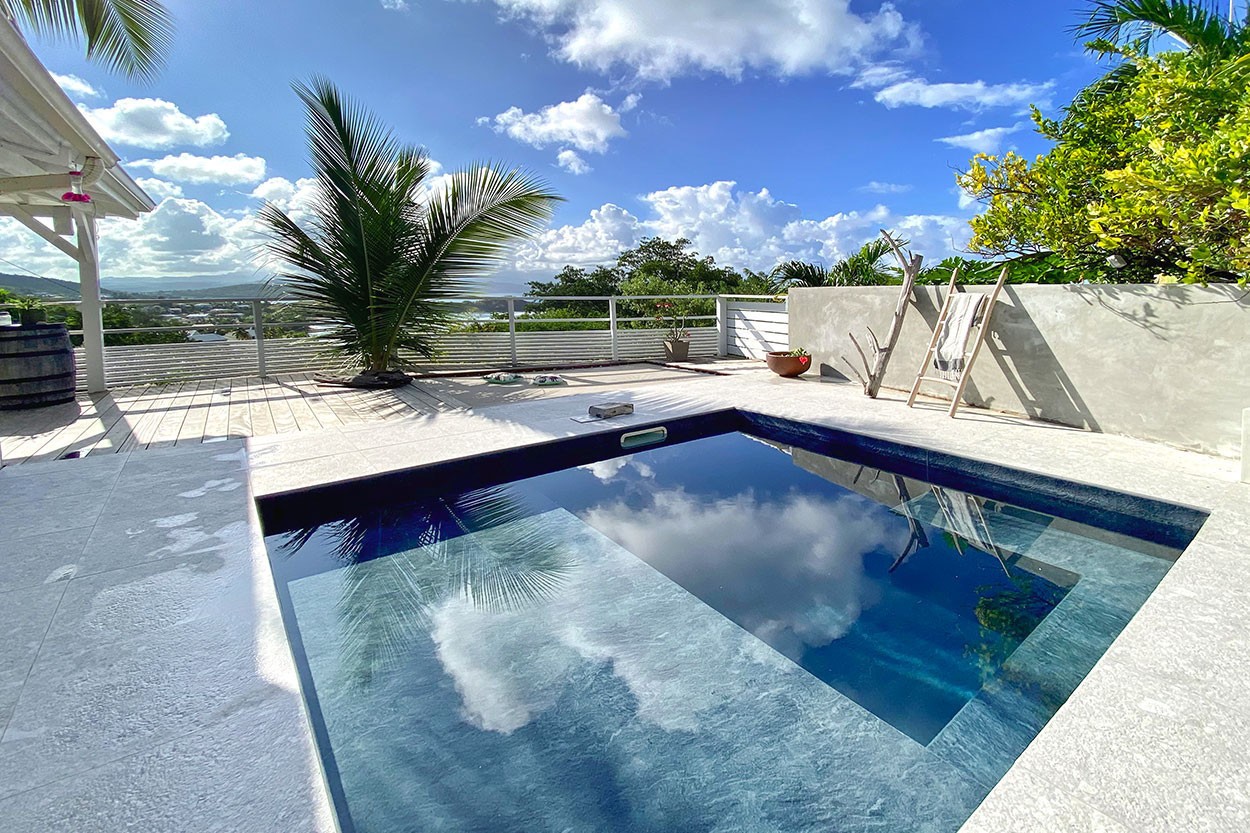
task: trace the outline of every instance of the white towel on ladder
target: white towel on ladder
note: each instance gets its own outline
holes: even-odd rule
[[[933,363],[939,377],[950,380],[958,380],[965,367],[968,338],[971,330],[975,324],[985,299],[985,295],[970,293],[957,293],[949,301],[947,315],[935,347]]]

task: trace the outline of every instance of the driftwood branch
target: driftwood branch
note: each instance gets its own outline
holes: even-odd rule
[[[864,385],[865,394],[872,398],[876,397],[882,384],[887,368],[902,330],[903,321],[909,305],[916,281],[922,268],[923,257],[904,250],[901,244],[887,231],[882,228],[881,233],[890,246],[903,271],[904,278],[885,345],[881,345],[874,332],[868,330],[873,342],[875,356]]]

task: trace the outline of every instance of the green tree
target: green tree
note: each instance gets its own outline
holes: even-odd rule
[[[105,346],[124,346],[150,344],[186,343],[189,339],[186,330],[158,332],[116,333],[109,330],[166,326],[167,322],[147,310],[114,304],[106,304],[101,312],[105,331],[104,340]],[[65,306],[48,306],[47,311],[49,322],[65,323],[69,330],[82,329],[81,313],[77,307]],[[81,346],[82,336],[71,336],[74,346]]]
[[[692,242],[683,238],[671,241],[660,238],[644,238],[638,245],[619,254],[615,266],[599,266],[591,271],[568,265],[549,282],[530,282],[527,296],[537,299],[526,306],[523,318],[527,320],[550,318],[607,318],[607,301],[574,301],[553,299],[563,296],[619,296],[618,315],[623,318],[648,318],[646,322],[622,322],[624,328],[653,326],[651,319],[656,312],[654,300],[628,301],[629,296],[652,295],[772,294],[772,286],[768,276],[748,270],[741,271],[717,265],[712,256],[702,256],[691,250]],[[692,299],[681,302],[681,313],[688,315],[712,315],[715,311],[714,301]],[[525,324],[526,329],[606,329],[606,322],[586,322],[579,324]]]
[[[1000,157],[979,154],[957,179],[963,190],[986,205],[986,211],[972,220],[972,250],[996,256],[1053,258],[1076,279],[1136,282],[1159,280],[1214,281],[1244,280],[1250,272],[1250,196],[1244,172],[1250,167],[1250,64],[1245,56],[1233,57],[1221,49],[1207,48],[1147,54],[1140,43],[1122,47],[1102,40],[1091,47],[1105,52],[1113,50],[1132,70],[1110,74],[1076,96],[1061,119],[1049,119],[1034,109],[1036,129],[1055,146],[1031,162],[1012,152]]]
[[[403,350],[429,357],[435,354],[432,336],[451,322],[445,301],[470,292],[473,282],[503,260],[511,244],[538,231],[549,219],[558,197],[542,183],[523,172],[482,164],[451,174],[443,186],[431,192],[426,186],[430,165],[424,149],[398,143],[380,121],[344,96],[328,81],[320,78],[294,87],[306,109],[312,164],[319,187],[306,228],[270,202],[263,206],[258,217],[268,236],[267,250],[290,270],[278,276],[288,296],[305,302],[317,321],[331,325],[328,336],[340,351],[359,360],[364,369],[360,384],[405,383],[407,378],[393,371]]]
[[[41,35],[60,39],[81,37],[86,41],[86,57],[136,80],[152,81],[162,68],[175,29],[167,8],[157,0],[0,0],[0,14]]]

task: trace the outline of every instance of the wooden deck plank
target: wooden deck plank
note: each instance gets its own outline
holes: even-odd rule
[[[249,395],[246,380],[239,379],[229,381],[229,413],[228,434],[229,438],[242,438],[252,436],[252,425],[248,400]]]
[[[118,453],[140,448],[146,448],[152,441],[160,425],[171,409],[185,383],[181,382],[172,382],[159,386],[160,391],[142,415],[133,421],[130,434],[117,449]]]
[[[417,413],[432,413],[457,407],[417,384],[388,392],[319,386],[310,372],[258,378],[192,380],[119,387],[104,395],[80,394],[72,416],[69,405],[61,414],[46,408],[39,412],[0,415],[0,441],[5,465],[58,459],[71,450],[88,455],[193,444],[212,439],[317,430],[351,423],[388,421]]]
[[[167,403],[167,411],[153,431],[148,447],[154,449],[171,447],[175,444],[192,409],[195,395],[199,388],[199,381],[189,381],[181,384],[178,393]]]
[[[268,377],[262,380],[266,398],[274,425],[274,432],[279,434],[295,432],[299,430],[298,423],[290,403],[291,390],[272,377]]]
[[[280,382],[288,397],[288,403],[296,420],[298,430],[305,431],[337,426],[340,422],[330,409],[314,407],[314,403],[321,404],[314,391],[310,396],[310,383],[294,378],[286,378]]]
[[[356,408],[352,407],[351,403],[344,398],[352,392],[348,389],[330,386],[317,385],[317,390],[322,400],[339,418],[345,425],[365,421],[365,419]]]
[[[20,450],[14,449],[13,458],[21,457],[23,461],[54,459],[74,438],[86,430],[85,426],[96,418],[96,405],[92,397],[78,397],[72,405],[68,404],[55,407],[56,413],[46,430],[35,430],[20,444]]]
[[[197,385],[190,402],[190,408],[178,434],[173,441],[176,446],[192,445],[202,443],[205,435],[205,427],[214,388],[214,380],[200,380]]]
[[[276,430],[270,404],[267,397],[263,380],[256,378],[250,378],[246,380],[248,395],[248,403],[251,416],[252,436],[265,436],[275,434]]]
[[[58,459],[68,453],[76,452],[81,456],[85,456],[123,414],[114,392],[102,394],[94,394],[87,398],[92,404],[91,411],[86,411],[73,425],[50,437],[48,443],[36,453],[27,456],[25,462],[41,462]]]
[[[163,386],[159,385],[140,384],[130,388],[126,396],[117,398],[121,413],[121,417],[90,450],[89,455],[116,453],[123,449],[130,438],[136,423],[159,400]]]
[[[220,380],[212,380],[210,389],[208,406],[206,410],[206,420],[203,430],[202,441],[206,441],[230,437],[230,383]]]

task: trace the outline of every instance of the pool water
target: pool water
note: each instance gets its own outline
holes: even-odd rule
[[[731,432],[465,493],[381,506],[266,537],[340,823],[347,831],[955,831],[1077,685],[1166,572],[1177,552],[1039,513]]]

